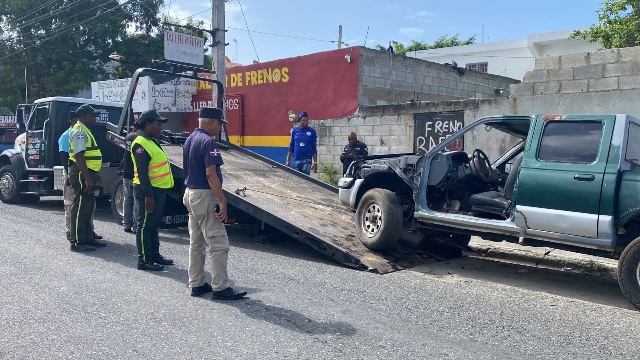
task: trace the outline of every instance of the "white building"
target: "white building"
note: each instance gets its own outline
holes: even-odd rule
[[[442,64],[456,62],[457,66],[472,70],[508,77],[515,79],[522,80],[527,71],[533,70],[535,63],[535,58],[596,51],[602,46],[598,43],[591,43],[585,40],[568,38],[573,31],[559,31],[529,35],[524,39],[453,47],[413,52],[406,55]]]

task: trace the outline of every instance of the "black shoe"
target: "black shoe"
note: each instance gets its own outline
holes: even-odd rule
[[[130,227],[125,227],[124,230],[124,232],[128,233],[132,233],[135,234],[135,231]]]
[[[163,265],[174,265],[174,261],[172,259],[166,258],[161,255],[159,255],[156,259],[156,263]]]
[[[227,288],[221,291],[214,291],[212,297],[213,300],[237,300],[242,298],[247,295],[247,292],[237,292],[235,291],[230,287]]]
[[[66,237],[68,241],[72,241],[72,238],[70,233],[68,231],[66,234]]]
[[[107,245],[107,243],[105,242],[94,239],[94,240],[87,241],[86,244],[93,247],[106,247]]]
[[[99,240],[103,239],[103,236],[99,235],[98,234],[94,232],[93,235],[93,239],[95,240]]]
[[[89,252],[97,250],[93,247],[85,244],[76,244],[78,245],[73,244],[70,246],[70,250],[74,252]]]
[[[148,262],[146,263],[138,263],[137,268],[139,270],[156,271],[160,271],[164,270],[164,266],[153,262]]]
[[[197,297],[210,292],[213,291],[211,285],[205,282],[203,285],[197,287],[193,287],[191,290],[191,296],[193,297]]]

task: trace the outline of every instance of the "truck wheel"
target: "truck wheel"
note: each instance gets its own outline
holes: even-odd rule
[[[620,257],[618,263],[617,276],[619,284],[624,295],[636,308],[640,310],[640,236],[634,240],[625,248]]]
[[[111,191],[111,210],[113,215],[115,219],[118,224],[122,224],[123,218],[124,217],[123,210],[124,193],[123,188],[123,180],[120,175],[113,184]]]
[[[19,180],[16,175],[11,165],[4,165],[0,170],[0,201],[7,203],[18,203],[22,201],[22,197],[20,193],[18,188]]]
[[[400,237],[403,223],[402,210],[399,198],[391,191],[384,189],[373,189],[366,192],[358,205],[356,213],[358,236],[363,245],[372,250],[383,250],[391,248],[396,244]]]

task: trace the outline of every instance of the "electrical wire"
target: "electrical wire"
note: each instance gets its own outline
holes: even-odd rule
[[[75,31],[70,31],[73,27],[80,26],[84,24],[108,13],[133,1],[134,0],[128,0],[102,13],[97,14],[94,16],[83,21],[79,22],[61,30],[60,32],[44,39],[39,41],[39,44],[54,38],[68,33],[72,33]],[[38,45],[38,44],[34,44],[5,56],[0,58],[0,61],[17,54],[25,51]]]

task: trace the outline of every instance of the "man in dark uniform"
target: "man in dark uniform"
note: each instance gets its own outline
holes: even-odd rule
[[[138,204],[135,208],[136,212],[136,222],[139,227],[136,233],[136,241],[138,253],[138,270],[160,271],[164,269],[164,265],[174,265],[173,260],[163,257],[159,252],[159,241],[158,228],[161,223],[163,210],[165,201],[166,191],[175,185],[167,155],[161,147],[158,141],[162,131],[162,124],[167,122],[166,118],[161,117],[156,110],[147,110],[142,113],[138,121],[134,124],[135,128],[141,130],[132,143],[130,152],[133,163],[133,190],[135,199]]]
[[[189,212],[189,232],[190,236],[189,259],[189,285],[191,289],[191,296],[200,296],[213,291],[212,299],[221,300],[236,300],[245,296],[247,292],[237,292],[230,287],[227,270],[227,264],[229,248],[229,242],[224,224],[227,219],[227,202],[222,189],[223,180],[220,167],[223,163],[221,153],[216,142],[212,139],[212,135],[217,135],[226,121],[221,110],[216,108],[202,108],[199,117],[199,126],[187,139],[184,144],[183,161],[186,190],[182,201]],[[209,257],[212,279],[212,286],[206,282],[204,270],[206,245],[209,245]]]
[[[96,240],[91,223],[92,216],[95,206],[94,186],[101,186],[101,179],[99,174],[102,164],[102,157],[96,141],[89,128],[96,123],[96,116],[99,112],[87,104],[79,106],[75,113],[78,119],[71,131],[69,137],[70,148],[69,153],[69,181],[74,193],[74,197],[71,209],[72,218],[71,225],[71,251],[80,252],[94,251],[96,247],[105,247],[106,243]]]
[[[367,145],[362,142],[358,141],[357,136],[355,132],[351,132],[348,136],[348,144],[344,148],[339,160],[343,163],[343,174],[345,174],[349,166],[355,158],[368,155],[368,150]]]

